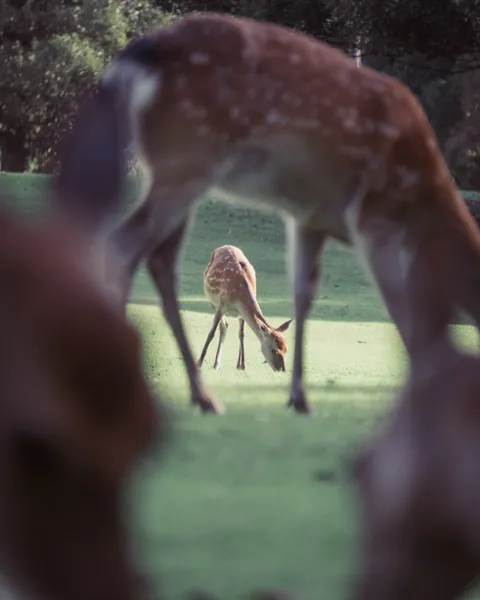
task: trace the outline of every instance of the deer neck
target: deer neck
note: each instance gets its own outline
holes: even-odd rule
[[[253,293],[249,293],[242,301],[239,311],[242,317],[261,342],[264,334],[259,329],[256,319],[262,323],[270,329],[272,329],[265,317],[256,298]]]

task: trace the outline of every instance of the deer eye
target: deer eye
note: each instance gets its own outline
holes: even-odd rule
[[[280,354],[280,352],[276,349],[272,349],[272,354],[276,356],[279,356]]]

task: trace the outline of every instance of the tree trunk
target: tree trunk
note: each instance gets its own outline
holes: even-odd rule
[[[28,170],[29,158],[29,153],[26,141],[26,136],[22,131],[16,133],[6,132],[2,133],[0,139],[0,171],[19,172],[24,172]]]

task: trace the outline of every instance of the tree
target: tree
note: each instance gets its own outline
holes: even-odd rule
[[[220,12],[264,20],[290,27],[294,29],[304,31],[321,39],[331,38],[339,34],[337,23],[331,19],[332,9],[324,0],[268,0],[153,0],[158,7],[167,12],[184,13],[196,11],[207,11]]]
[[[353,43],[360,37],[364,53],[375,53],[379,51],[384,55],[393,58],[418,53],[430,57],[455,59],[465,54],[480,53],[480,0],[323,0],[331,7],[333,17],[342,27],[345,36]]]
[[[480,0],[326,0],[332,8],[334,20],[342,24],[345,37],[360,47],[364,63],[399,78],[411,88],[421,101],[429,117],[458,184],[462,187],[470,187],[472,180],[472,171],[480,168],[478,152],[469,147],[460,148],[459,143],[468,139],[474,144],[475,132],[470,128],[475,122],[468,116],[473,103],[466,97],[473,92],[473,87],[466,84],[471,74],[480,68]],[[456,139],[456,145],[450,142],[453,135]]]
[[[0,0],[0,61],[3,66],[0,75],[0,141],[2,170],[23,171],[31,167],[36,171],[50,171],[56,166],[56,146],[70,125],[79,105],[89,97],[107,61],[122,48],[132,35],[141,33],[155,24],[160,24],[171,18],[146,0],[63,0]]]

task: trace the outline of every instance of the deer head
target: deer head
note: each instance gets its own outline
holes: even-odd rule
[[[287,330],[293,320],[293,319],[288,320],[277,328],[270,327],[263,322],[255,315],[253,315],[258,329],[262,335],[261,342],[261,350],[267,362],[274,371],[285,371],[285,364],[284,359],[287,349],[286,341],[282,333]]]

